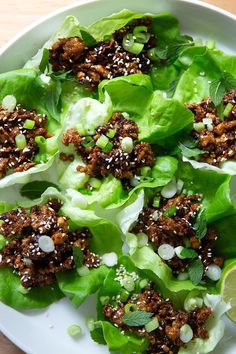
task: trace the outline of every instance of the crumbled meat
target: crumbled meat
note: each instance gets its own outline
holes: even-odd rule
[[[197,338],[208,339],[208,331],[206,328],[206,322],[212,314],[212,310],[205,306],[199,309],[189,312],[181,310],[176,310],[173,306],[172,302],[168,299],[164,299],[154,290],[154,286],[151,284],[134,298],[130,298],[127,302],[118,302],[117,307],[109,304],[103,306],[103,311],[104,317],[125,332],[132,333],[138,336],[147,338],[149,341],[149,346],[147,350],[147,354],[178,354],[180,347],[185,347],[185,343],[182,342],[180,338],[180,329],[183,325],[188,324],[190,325],[193,331],[193,339]],[[153,316],[157,317],[159,323],[159,327],[151,332],[147,333],[144,326],[136,327],[130,327],[125,324],[122,319],[125,314],[125,306],[127,303],[131,303],[137,306],[137,310],[152,312]]]
[[[34,166],[36,164],[33,160],[38,151],[38,147],[35,141],[35,136],[42,136],[48,139],[51,135],[45,130],[46,118],[45,116],[36,115],[35,110],[27,111],[18,105],[13,112],[9,112],[0,107],[0,178],[4,177],[8,171],[12,170],[15,172],[20,172],[25,171]],[[24,149],[17,148],[15,138],[18,134],[24,134],[27,144]],[[28,129],[24,128],[24,124],[27,119],[35,122],[33,129]]]
[[[66,70],[67,71],[72,70],[80,83],[85,84],[92,88],[97,86],[102,79],[111,79],[115,77],[129,75],[129,74],[148,73],[151,68],[151,64],[150,60],[147,56],[147,50],[155,45],[155,40],[153,36],[151,36],[149,41],[139,55],[132,54],[123,48],[122,43],[124,35],[133,31],[134,27],[141,24],[146,26],[151,33],[152,20],[150,16],[145,18],[133,21],[133,22],[114,33],[112,39],[104,41],[92,46],[87,46],[79,37],[61,38],[55,43],[50,50],[50,62],[54,71]]]
[[[201,205],[201,195],[191,195],[187,196],[182,194],[174,198],[166,199],[162,198],[159,210],[151,206],[144,208],[140,215],[137,223],[131,231],[136,234],[141,232],[145,233],[156,248],[163,244],[168,244],[174,247],[182,246],[185,247],[189,247],[195,250],[202,261],[205,268],[214,263],[221,267],[223,266],[223,258],[221,257],[214,256],[215,250],[215,243],[217,239],[216,231],[213,227],[209,227],[206,236],[200,240],[196,235],[196,231],[194,227],[199,209]],[[181,259],[175,255],[171,260],[165,261],[172,269],[174,275],[176,275],[187,270],[188,267],[191,262],[190,258]],[[176,208],[173,214],[168,216],[166,215],[172,206]]]
[[[236,90],[225,95],[223,99],[223,104],[225,108],[228,103],[232,104],[232,109],[228,116],[223,119],[220,118],[216,109],[209,98],[199,103],[186,105],[194,114],[196,123],[201,122],[204,118],[208,118],[212,120],[212,123],[199,132],[193,130],[192,133],[193,138],[198,142],[198,148],[202,150],[204,153],[200,155],[199,160],[213,165],[218,166],[220,163],[229,159],[236,160]]]
[[[2,251],[0,267],[11,266],[20,275],[22,284],[26,288],[40,287],[51,284],[55,282],[55,273],[68,270],[74,268],[73,251],[73,247],[80,247],[84,255],[84,264],[88,267],[98,267],[100,264],[100,258],[95,254],[89,251],[89,241],[91,234],[87,229],[83,229],[72,232],[69,231],[68,221],[66,217],[58,215],[61,204],[55,200],[51,200],[45,205],[32,207],[28,214],[24,208],[19,208],[0,215],[2,222],[0,232],[7,239],[7,243]],[[39,238],[44,235],[49,236],[53,241],[55,248],[51,253],[45,253],[39,246]]]
[[[138,173],[143,166],[152,166],[154,163],[154,156],[150,144],[143,142],[137,142],[138,136],[138,127],[134,122],[124,118],[121,113],[115,113],[109,123],[97,128],[95,135],[93,137],[93,147],[86,147],[82,144],[86,141],[86,137],[82,137],[75,129],[71,129],[66,132],[63,137],[63,143],[67,146],[72,143],[78,153],[83,159],[87,166],[78,166],[77,169],[79,172],[83,172],[93,177],[100,178],[107,176],[111,174],[117,178],[122,179],[131,179]],[[112,144],[112,148],[110,152],[103,152],[101,148],[96,145],[96,142],[101,135],[106,135],[110,129],[115,131],[114,137],[108,139]],[[129,137],[133,139],[134,147],[132,152],[130,153],[123,152],[121,148],[121,142],[124,137]]]

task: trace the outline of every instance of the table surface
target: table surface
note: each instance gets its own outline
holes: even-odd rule
[[[0,46],[1,46],[17,33],[25,27],[29,25],[35,21],[39,18],[61,7],[72,3],[72,0],[19,0],[9,0],[5,1],[1,0],[0,3]],[[23,354],[23,352],[14,346],[10,341],[0,334],[0,354]],[[206,2],[216,5],[229,11],[236,14],[236,0],[206,0]]]

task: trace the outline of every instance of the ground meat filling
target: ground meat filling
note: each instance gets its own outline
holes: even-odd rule
[[[126,302],[119,302],[117,306],[113,306],[109,304],[103,306],[103,313],[106,319],[108,320],[125,332],[131,332],[138,336],[147,338],[150,342],[147,352],[149,354],[178,354],[180,347],[185,347],[185,343],[180,340],[180,328],[187,323],[192,328],[193,334],[193,339],[197,338],[208,339],[208,331],[206,327],[206,322],[212,314],[212,310],[207,307],[203,307],[190,312],[174,309],[172,302],[168,299],[164,299],[154,290],[154,286],[151,284],[144,289],[141,293],[136,296],[134,296]],[[159,327],[151,332],[148,333],[143,326],[137,327],[130,327],[124,324],[122,319],[125,314],[125,305],[131,303],[136,305],[137,310],[152,312],[159,322]]]
[[[143,73],[146,74],[151,70],[151,62],[147,55],[147,50],[155,46],[155,40],[152,35],[140,54],[138,55],[133,54],[125,50],[122,45],[123,37],[128,33],[132,33],[134,27],[142,25],[147,27],[149,32],[151,32],[152,20],[149,16],[146,18],[133,21],[132,24],[126,26],[113,34],[113,38],[99,43],[93,46],[87,46],[79,37],[61,38],[54,44],[50,51],[50,61],[53,71],[67,71],[72,70],[80,83],[85,84],[92,88],[97,86],[103,79],[111,79],[120,76],[125,76],[131,74]]]
[[[229,112],[227,112],[223,119],[220,118],[210,98],[199,103],[187,105],[188,108],[194,113],[195,119],[195,123],[204,122],[203,119],[207,118],[209,120],[203,129],[199,131],[193,130],[192,133],[193,138],[198,141],[198,148],[202,150],[204,153],[200,155],[199,160],[213,165],[218,166],[220,163],[229,159],[236,160],[236,91],[232,91],[224,96],[223,101],[224,108],[229,106]]]
[[[140,215],[137,223],[131,231],[136,234],[141,233],[145,233],[156,249],[163,244],[167,244],[176,247],[181,246],[195,250],[204,265],[205,269],[211,264],[215,264],[222,268],[224,262],[223,258],[215,255],[215,245],[217,238],[217,234],[215,229],[209,226],[206,236],[200,239],[196,236],[196,231],[194,227],[199,209],[201,205],[201,195],[193,195],[187,196],[182,194],[178,196],[170,199],[161,198],[160,207],[157,209],[151,206],[144,208]],[[186,271],[192,260],[189,258],[181,259],[176,255],[171,259],[165,261],[171,268],[175,276]],[[173,215],[166,216],[166,214],[174,207]]]
[[[85,173],[92,177],[101,178],[111,174],[119,179],[132,179],[140,170],[143,166],[152,166],[154,163],[154,155],[152,150],[150,144],[143,142],[138,142],[138,126],[132,121],[125,119],[121,113],[116,113],[108,123],[96,129],[96,134],[91,138],[90,147],[86,147],[85,144],[87,137],[82,137],[75,129],[71,129],[66,132],[63,137],[63,143],[67,146],[72,143],[79,155],[81,155],[86,167],[78,166],[77,171]],[[113,131],[114,136],[108,140],[111,147],[110,152],[104,152],[104,150],[96,145],[100,137],[109,135],[109,131]],[[126,137],[131,138],[133,142],[133,150],[129,153],[123,151],[121,147],[122,145],[122,139]],[[68,159],[62,154],[61,159],[63,160]]]
[[[27,170],[35,165],[34,158],[38,151],[38,147],[35,141],[35,136],[41,136],[45,138],[48,138],[52,136],[45,128],[46,121],[46,117],[37,114],[34,110],[28,111],[18,105],[13,112],[9,112],[0,107],[0,178],[3,178],[9,171],[18,172],[26,171]],[[19,134],[23,134],[26,140],[26,146],[22,149],[17,147],[15,139]],[[25,128],[24,125],[27,120],[31,122],[34,126],[32,129]]]
[[[100,264],[100,258],[89,250],[89,240],[91,236],[90,232],[86,229],[70,232],[67,218],[58,214],[61,204],[57,201],[52,199],[48,204],[32,207],[28,214],[25,209],[21,208],[0,215],[2,222],[0,232],[7,240],[7,242],[0,257],[0,267],[13,267],[16,273],[20,275],[22,286],[26,288],[41,287],[55,283],[55,273],[68,270],[74,268],[73,251],[73,247],[80,247],[84,255],[84,264],[88,267],[98,267]],[[47,235],[53,240],[53,250],[50,252],[43,251],[40,246],[40,237]]]

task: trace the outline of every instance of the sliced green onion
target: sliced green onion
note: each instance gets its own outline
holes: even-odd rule
[[[142,167],[140,173],[141,171],[141,175],[145,177],[149,176],[151,173],[151,168],[148,166],[144,166],[146,167]]]
[[[24,134],[19,134],[15,137],[15,141],[17,148],[22,149],[24,149],[27,145],[26,139]]]
[[[183,281],[189,279],[189,275],[188,272],[181,272],[183,273],[179,273],[177,277],[178,280]]]
[[[191,298],[186,298],[184,302],[184,309],[188,312],[193,311],[198,308],[201,308],[203,305],[203,299],[199,297],[193,297]]]
[[[180,329],[180,340],[185,343],[187,343],[192,340],[193,336],[193,331],[191,327],[187,324],[183,325]]]
[[[15,96],[11,95],[8,95],[4,97],[2,101],[2,107],[9,112],[13,112],[17,104],[17,102]]]
[[[158,247],[158,255],[164,260],[169,260],[173,258],[175,256],[175,252],[174,247],[168,244],[163,244]]]
[[[133,34],[135,38],[136,42],[140,43],[144,43],[144,44],[148,42],[150,38],[150,33],[147,32],[147,27],[145,26],[138,26],[134,28]]]
[[[89,185],[94,189],[98,189],[100,188],[102,183],[99,179],[95,178],[91,178],[89,182]]]
[[[151,321],[146,324],[145,327],[146,332],[150,333],[151,332],[155,330],[159,327],[159,322],[157,317],[154,317]]]
[[[24,123],[23,128],[27,129],[31,129],[30,130],[34,128],[35,124],[35,121],[34,120],[26,119]]]
[[[216,264],[212,264],[208,266],[206,271],[205,273],[207,277],[213,281],[217,281],[221,278],[222,272],[221,268],[217,265]]]
[[[126,314],[137,310],[137,305],[132,303],[129,303],[125,305],[124,309]]]
[[[39,145],[44,145],[46,141],[46,139],[42,136],[36,136],[35,138],[35,142]]]
[[[130,153],[132,152],[134,147],[133,140],[132,138],[128,137],[124,137],[121,142],[121,147],[122,151],[126,153]]]
[[[183,246],[178,246],[176,247],[175,248],[175,253],[177,257],[181,259],[185,259],[186,258],[182,256],[181,253],[184,248]]]
[[[135,283],[132,277],[127,275],[126,277],[125,275],[123,282],[123,286],[126,290],[130,292],[134,290],[135,288]]]
[[[135,236],[137,236],[138,246],[141,247],[142,247],[148,244],[148,236],[144,233],[139,233]]]
[[[127,301],[130,295],[130,293],[126,290],[122,290],[120,294],[120,301],[123,302]]]
[[[113,138],[115,136],[116,132],[114,129],[109,129],[106,134],[107,137],[109,138]]]
[[[82,146],[86,148],[93,147],[95,146],[95,143],[92,137],[91,136],[88,136],[84,137],[82,142]]]
[[[109,140],[106,136],[102,134],[98,139],[96,142],[96,145],[102,149],[105,148],[106,145],[108,144]]]
[[[112,142],[109,141],[103,149],[102,147],[102,151],[105,153],[108,153],[112,150],[113,146]]]
[[[142,279],[141,281],[140,279],[139,285],[141,289],[145,288],[148,284],[149,283],[147,279]]]
[[[137,55],[140,54],[144,47],[144,44],[135,42],[132,34],[126,34],[123,39],[123,40],[122,44],[124,49],[129,52]]]
[[[154,204],[152,204],[154,208],[158,208],[160,205],[160,200],[161,198],[157,196],[155,198],[154,196],[153,203]]]
[[[82,330],[80,326],[76,324],[75,324],[71,325],[71,326],[67,328],[67,332],[70,336],[74,337],[80,335],[82,332]]]
[[[101,296],[100,299],[101,304],[104,305],[109,303],[110,299],[110,297],[108,296]]]
[[[205,124],[202,122],[197,122],[199,123],[194,123],[194,125],[193,126],[195,131],[199,132],[205,129]]]
[[[234,104],[228,103],[225,108],[223,112],[224,117],[229,117],[229,115],[231,112],[234,106],[232,105]]]
[[[77,272],[81,277],[84,276],[88,275],[89,273],[89,268],[87,266],[83,266],[79,268],[77,268]]]
[[[174,215],[177,209],[176,205],[174,205],[172,206],[165,211],[164,214],[166,217],[169,217]]]
[[[160,57],[159,56],[156,48],[152,48],[150,49],[149,49],[147,53],[148,57],[151,61],[160,61]]]
[[[94,330],[95,326],[95,322],[94,318],[87,318],[86,321],[87,328],[88,328],[90,332]]]

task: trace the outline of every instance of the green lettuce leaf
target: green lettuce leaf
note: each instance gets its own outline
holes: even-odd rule
[[[12,269],[8,268],[0,268],[0,301],[18,310],[27,310],[32,309],[43,308],[49,306],[50,304],[59,300],[64,296],[62,292],[58,288],[57,284],[41,288],[34,289],[27,291],[21,284],[20,277],[13,273]]]
[[[57,282],[61,291],[64,295],[68,297],[72,304],[77,308],[79,307],[88,296],[96,292],[101,286],[109,270],[106,266],[103,265],[98,268],[89,270],[89,274],[84,276],[79,276],[76,270],[68,272],[58,273],[57,276]]]
[[[126,9],[106,17],[104,17],[88,27],[89,33],[98,41],[103,41],[104,37],[110,35],[116,31],[123,27],[131,21],[137,19],[149,16],[153,18],[152,32],[163,42],[167,42],[173,39],[179,35],[179,27],[178,20],[173,16],[169,13],[164,13],[152,15],[153,14],[144,14],[136,13]]]

